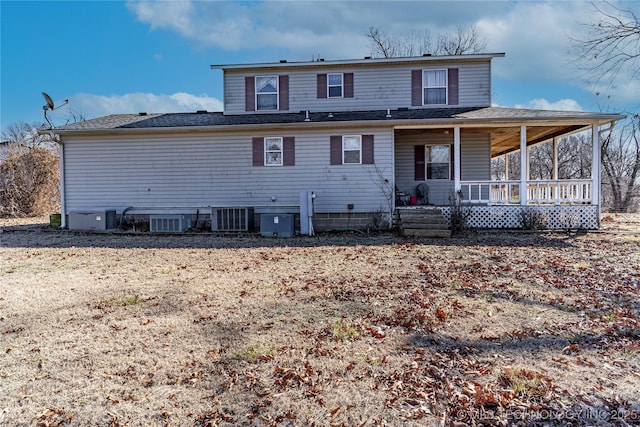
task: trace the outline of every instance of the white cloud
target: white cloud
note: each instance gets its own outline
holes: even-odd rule
[[[542,98],[537,98],[539,99],[534,99],[523,105],[521,104],[516,105],[515,108],[537,109],[542,110],[569,111],[583,111],[583,108],[575,100],[569,99],[561,99],[555,102],[551,102],[547,100]]]
[[[205,94],[201,95],[195,95],[181,92],[169,95],[159,95],[148,93],[132,93],[120,95],[105,96],[83,93],[75,95],[70,98],[70,107],[87,119],[104,115],[145,112],[152,113],[193,112],[198,110],[217,111],[223,111],[223,103],[219,100]]]
[[[178,2],[128,2],[127,6],[141,22],[148,23],[152,29],[164,29],[174,31],[182,36],[203,46],[235,51],[240,50],[284,49],[296,55],[296,60],[308,59],[317,54],[329,59],[357,58],[368,54],[370,50],[365,34],[372,25],[388,33],[403,36],[410,30],[422,31],[429,30],[434,35],[440,31],[449,31],[459,25],[472,25],[479,16],[509,8],[504,2],[465,2],[462,8],[461,3],[431,2],[344,2],[326,1],[229,2],[182,1]]]
[[[317,55],[329,59],[358,58],[370,54],[370,46],[365,34],[371,26],[398,37],[406,36],[410,32],[426,32],[435,38],[439,33],[455,31],[458,26],[476,25],[481,35],[486,38],[488,52],[506,52],[506,57],[493,62],[494,77],[525,85],[532,83],[558,83],[580,88],[593,94],[597,91],[590,88],[572,60],[576,53],[570,42],[570,35],[575,35],[584,30],[583,23],[592,22],[598,16],[590,2],[572,1],[460,1],[386,2],[267,1],[247,2],[225,1],[181,1],[137,2],[129,1],[126,6],[140,22],[148,24],[152,30],[171,30],[200,47],[243,52],[246,57],[253,57],[257,60],[307,60]],[[608,88],[613,100],[630,103],[634,94],[640,93],[637,82],[632,81],[626,87]],[[626,5],[625,3],[612,0],[613,4]]]

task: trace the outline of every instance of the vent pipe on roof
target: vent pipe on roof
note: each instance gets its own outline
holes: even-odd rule
[[[390,109],[387,109],[386,116],[384,117],[389,118],[391,118],[392,117],[390,111]]]
[[[333,113],[329,113],[327,117],[329,118],[333,118],[333,116],[334,118]]]
[[[283,63],[287,63],[287,60],[286,59],[282,59],[278,62]]]
[[[364,58],[365,60],[369,60],[373,58],[370,56],[365,56]]]
[[[305,117],[304,121],[306,122],[309,122],[310,120],[309,116],[309,112],[308,109],[305,113]]]
[[[147,114],[147,112],[139,112],[139,114],[138,112],[139,116],[146,116]]]

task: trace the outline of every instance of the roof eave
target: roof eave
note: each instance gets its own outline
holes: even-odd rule
[[[397,119],[338,121],[271,123],[220,125],[163,127],[131,128],[117,127],[119,128],[42,130],[46,133],[54,132],[62,136],[107,135],[134,135],[160,133],[166,134],[187,133],[202,133],[238,131],[250,131],[267,127],[271,130],[306,129],[324,129],[335,128],[388,127],[399,129],[433,128],[442,127],[486,127],[523,126],[596,125],[602,125],[622,119],[626,116],[615,114],[572,117],[559,119],[554,117],[542,118],[462,118],[458,117],[433,119]]]
[[[214,64],[210,65],[210,69],[234,70],[249,69],[295,68],[312,67],[349,66],[390,64],[397,64],[450,61],[481,60],[490,60],[497,57],[504,57],[506,53],[485,53],[481,54],[457,55],[436,56],[430,55],[407,57],[381,58],[366,58],[360,59],[338,60],[299,61],[293,62],[283,61],[271,63],[229,64]]]

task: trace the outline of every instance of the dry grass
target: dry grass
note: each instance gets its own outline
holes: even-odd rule
[[[347,234],[279,240],[246,237],[107,235],[52,231],[40,226],[8,226],[0,236],[0,425],[144,426],[289,425],[453,425],[457,422],[513,423],[525,417],[530,425],[565,424],[556,417],[574,415],[576,425],[615,424],[615,416],[638,424],[640,368],[640,234],[631,227],[618,234],[610,223],[606,233],[575,234],[482,234],[448,240],[408,239],[390,235],[363,236]]]

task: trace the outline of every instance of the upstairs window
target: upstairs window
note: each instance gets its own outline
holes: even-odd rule
[[[426,179],[450,179],[450,145],[426,145],[425,150]]]
[[[271,110],[278,110],[278,76],[257,76],[255,79],[256,105],[258,111]]]
[[[328,74],[327,76],[328,80],[327,91],[329,98],[338,98],[343,97],[343,74]]]
[[[283,139],[280,137],[269,137],[264,139],[264,166],[283,166]]]
[[[423,70],[423,105],[443,105],[447,104],[447,70]]]
[[[325,73],[317,74],[317,99],[336,98],[354,98],[354,73],[350,72],[345,73]]]
[[[429,70],[419,69],[411,70],[411,106],[416,107],[427,106],[450,105],[459,105],[459,68],[447,68],[449,69]]]

